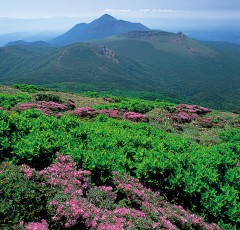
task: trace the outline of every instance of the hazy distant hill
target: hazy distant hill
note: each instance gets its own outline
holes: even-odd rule
[[[34,47],[27,45],[17,45],[8,47],[0,48],[0,83],[6,84],[19,83],[27,83],[52,86],[53,87],[75,91],[82,91],[87,90],[100,91],[105,90],[113,92],[141,92],[140,96],[147,94],[153,97],[159,98],[163,95],[177,98],[183,101],[187,101],[207,105],[214,108],[231,109],[236,109],[240,110],[240,53],[236,52],[231,45],[226,44],[222,45],[218,44],[202,44],[189,38],[181,33],[176,34],[160,31],[137,31],[93,41],[90,43],[78,43],[59,48],[47,47]]]
[[[46,42],[42,41],[27,42],[22,40],[17,40],[19,41],[9,42],[5,45],[5,47],[9,46],[22,45],[26,45],[38,47],[46,46],[50,46],[51,45]]]
[[[46,41],[54,38],[57,36],[59,36],[59,33],[55,32],[44,32],[35,34],[34,32],[18,32],[16,33],[0,34],[0,47],[5,45],[10,42],[19,41],[21,40],[27,42],[44,41]],[[1,24],[1,19],[0,22]]]
[[[96,39],[127,32],[132,31],[146,31],[150,30],[150,29],[139,23],[132,23],[127,21],[119,20],[107,14],[106,14],[101,17],[100,18],[95,20],[90,23],[83,23],[75,25],[74,27],[62,35],[61,35],[56,38],[49,41],[50,44],[63,46],[64,45],[75,43],[82,41],[86,41]]]

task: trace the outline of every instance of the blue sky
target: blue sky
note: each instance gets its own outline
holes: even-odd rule
[[[182,30],[189,28],[197,28],[202,29],[207,28],[230,27],[239,26],[240,22],[240,0],[122,0],[120,1],[114,0],[28,0],[0,0],[0,34],[13,32],[28,31],[63,31],[73,26],[74,24],[82,22],[89,22],[103,14],[107,13],[119,19],[129,20],[135,22],[141,22],[150,28],[167,30],[171,31]]]

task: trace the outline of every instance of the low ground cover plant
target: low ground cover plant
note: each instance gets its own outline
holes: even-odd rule
[[[167,117],[164,113],[162,118],[150,117],[142,113],[122,108],[118,109],[112,106],[122,102],[123,98],[113,98],[115,102],[109,102],[110,108],[76,107],[75,102],[65,98],[65,104],[49,101],[28,102],[33,99],[28,93],[16,103],[17,94],[7,97],[3,102],[10,106],[0,108],[0,162],[4,162],[0,167],[0,209],[0,228],[10,228],[14,225],[21,229],[60,229],[69,228],[116,229],[117,225],[129,230],[130,225],[134,229],[148,228],[153,229],[219,229],[210,222],[218,223],[222,229],[238,229],[240,225],[240,204],[239,199],[240,177],[239,157],[240,147],[240,134],[236,121],[233,126],[223,124],[226,119],[210,113],[208,108],[189,105],[181,105],[177,106],[182,112],[199,115],[189,123],[182,123]],[[161,130],[157,125],[162,123],[164,118],[172,125],[177,125],[186,127],[193,124],[206,131],[210,130],[205,123],[201,125],[201,120],[211,118],[211,122],[219,129],[219,143],[205,146],[187,138]],[[163,108],[171,114],[176,116],[176,107],[168,106]],[[95,213],[86,217],[81,211],[75,211],[81,206],[85,213]],[[58,155],[55,161],[55,155],[58,150],[64,155]],[[65,171],[71,173],[69,179]],[[79,188],[73,197],[76,186]],[[11,104],[12,97],[15,102]]]
[[[0,93],[0,107],[7,109],[9,109],[18,104],[19,103],[28,102],[30,101],[32,97],[28,94],[22,93],[15,94],[5,93]]]
[[[56,158],[52,165],[40,171],[38,171],[26,165],[16,166],[12,166],[7,163],[2,164],[0,176],[1,177],[0,188],[4,193],[4,197],[13,199],[14,204],[7,200],[1,200],[1,205],[6,207],[0,211],[5,220],[1,224],[2,227],[8,227],[10,222],[12,227],[32,230],[35,229],[68,229],[72,227],[84,229],[113,229],[115,230],[126,229],[199,229],[220,230],[221,228],[215,224],[206,223],[203,218],[187,211],[181,205],[174,205],[166,201],[159,192],[155,192],[150,189],[143,186],[139,180],[124,173],[113,172],[112,185],[108,186],[103,185],[95,186],[90,183],[91,171],[78,169],[69,155],[61,156],[58,152]],[[47,187],[52,189],[50,193],[44,193]],[[17,205],[13,210],[10,205]],[[7,176],[10,172],[12,177]],[[31,191],[35,191],[33,196]],[[11,216],[15,217],[10,220]]]
[[[127,121],[118,120],[106,117],[103,119],[102,115],[96,117],[92,120],[82,120],[75,116],[64,115],[60,117],[46,116],[37,111],[31,110],[19,112],[0,111],[0,135],[1,139],[0,152],[0,159],[11,161],[17,164],[27,164],[39,170],[50,165],[53,161],[56,151],[70,154],[79,168],[91,170],[91,180],[97,184],[112,182],[112,171],[127,172],[135,176],[154,189],[161,190],[170,200],[174,199],[195,212],[205,216],[207,221],[237,226],[239,225],[239,156],[239,142],[229,142],[227,138],[230,134],[222,135],[223,143],[215,146],[205,147],[187,139],[172,135],[143,123],[131,123]],[[232,131],[237,141],[239,133]]]
[[[102,105],[104,104],[94,106],[94,108],[99,109],[123,109],[129,112],[144,113],[148,112],[157,107],[159,108],[164,107],[171,106],[175,106],[173,105],[175,104],[164,101],[149,101],[141,99],[131,98],[126,98],[112,97],[113,96],[107,98],[110,99],[114,100],[114,102],[109,102],[111,103]]]

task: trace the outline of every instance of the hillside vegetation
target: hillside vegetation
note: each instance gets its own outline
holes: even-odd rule
[[[58,229],[140,229],[240,229],[240,204],[239,199],[240,177],[239,164],[240,142],[240,118],[238,113],[222,112],[195,105],[181,104],[177,105],[166,101],[151,101],[134,98],[119,97],[108,95],[100,96],[95,92],[88,92],[82,95],[46,90],[40,87],[29,85],[17,85],[13,87],[0,86],[0,194],[0,229],[28,228]]]
[[[220,45],[210,43],[202,44],[187,37],[180,33],[176,34],[159,31],[139,31],[92,41],[88,43],[78,43],[59,48],[49,47],[42,47],[23,44],[0,48],[0,83],[7,85],[18,83],[25,83],[41,85],[50,88],[74,92],[95,91],[101,92],[103,91],[120,96],[140,97],[144,99],[166,99],[175,102],[179,101],[204,105],[212,108],[226,110],[240,110],[239,92],[240,84],[239,78],[240,60],[238,49],[228,44]]]

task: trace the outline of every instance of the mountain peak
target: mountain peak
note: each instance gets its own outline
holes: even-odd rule
[[[125,33],[131,31],[143,31],[150,30],[150,29],[139,23],[134,23],[117,19],[108,14],[104,14],[99,18],[89,23],[75,25],[74,27],[62,35],[50,41],[49,40],[50,44],[57,45],[66,45],[83,41],[98,39],[118,34]]]
[[[117,20],[117,19],[108,14],[106,14],[102,15],[99,19],[96,20]]]

